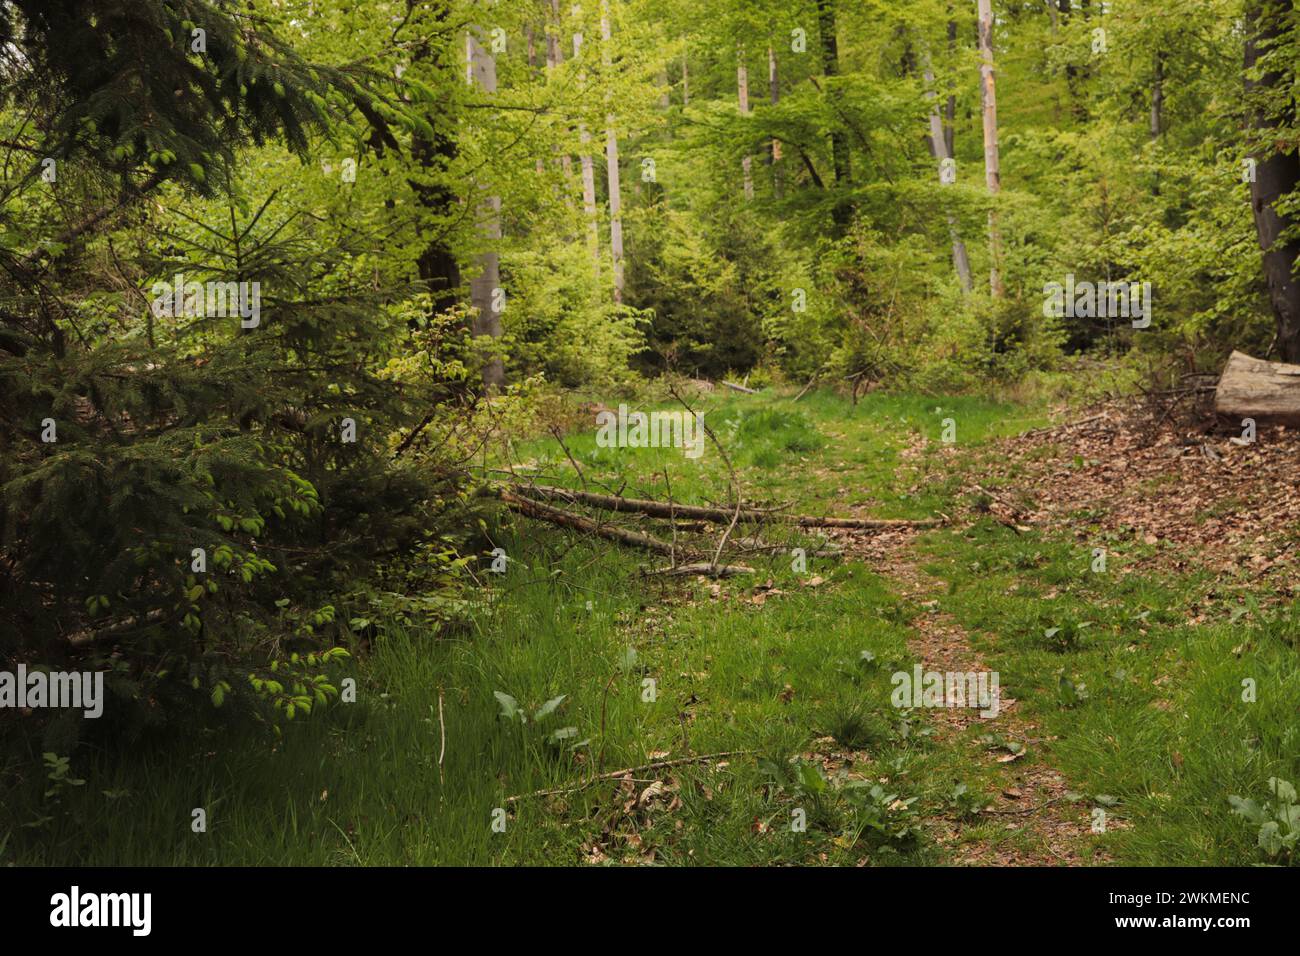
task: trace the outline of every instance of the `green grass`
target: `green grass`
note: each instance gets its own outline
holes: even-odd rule
[[[966,820],[960,839],[995,846],[1029,846],[1032,834],[971,813],[1005,782],[999,763],[972,757],[973,735],[941,742],[922,713],[891,707],[889,674],[909,667],[909,623],[919,610],[900,603],[885,568],[809,558],[808,574],[795,574],[787,552],[754,558],[757,577],[710,584],[641,575],[650,558],[554,529],[521,523],[489,530],[512,559],[505,575],[488,575],[471,626],[443,635],[393,628],[351,667],[360,699],[286,726],[280,739],[252,721],[216,724],[211,713],[175,724],[120,751],[84,747],[73,756],[72,777],[86,781],[43,798],[45,775],[28,754],[0,765],[0,862],[119,864],[571,864],[594,861],[682,864],[943,864],[952,857],[930,837],[935,821]],[[1295,615],[1188,626],[1189,610],[1208,585],[1196,575],[1170,581],[1125,571],[1144,546],[1011,531],[983,521],[926,535],[920,546],[940,608],[957,618],[1043,733],[1029,758],[1061,769],[1084,801],[1105,808],[1113,825],[1096,842],[1121,863],[1247,863],[1259,860],[1254,827],[1229,812],[1229,795],[1266,797],[1268,777],[1300,778],[1294,702],[1300,698]],[[811,394],[802,402],[722,395],[699,403],[751,498],[792,501],[798,510],[919,517],[955,511],[970,468],[997,451],[983,441],[1040,424],[1039,410],[972,399],[869,396],[855,408],[835,396]],[[715,447],[692,461],[678,449],[599,449],[592,429],[552,440],[517,443],[510,459],[565,484],[585,481],[692,502],[729,501],[729,473]],[[611,780],[552,796],[532,795],[622,767],[725,751],[744,751],[727,759],[640,773],[628,789]],[[503,719],[497,693],[512,697],[527,716],[562,695],[552,714],[526,722]],[[1089,571],[1092,546],[1109,548],[1107,573]],[[935,439],[922,455],[901,457],[919,432]],[[766,536],[789,548],[812,541],[790,530]],[[957,446],[939,443],[945,418],[956,422]],[[208,832],[190,831],[195,807],[207,809]],[[1256,681],[1257,703],[1239,701],[1245,677]],[[508,810],[504,833],[492,828],[496,809]],[[658,780],[671,792],[639,799]],[[760,605],[752,586],[772,582]]]
[[[968,530],[933,533],[927,543],[932,572],[949,584],[940,604],[973,633],[990,666],[1001,672],[1003,690],[1029,707],[1050,739],[1048,759],[1112,818],[1103,843],[1121,862],[1144,865],[1240,865],[1263,860],[1255,847],[1257,831],[1231,812],[1231,796],[1267,797],[1269,778],[1300,779],[1300,726],[1296,720],[1296,701],[1300,699],[1300,666],[1294,645],[1284,640],[1290,616],[1251,625],[1231,622],[1226,606],[1214,622],[1190,627],[1186,621],[1210,585],[1200,574],[1167,581],[1122,571],[1130,555],[1110,554],[1105,574],[1091,572],[1091,547],[1014,532],[986,521]],[[1243,701],[1243,680],[1254,680],[1256,701]],[[1086,688],[1081,697],[1063,682]]]

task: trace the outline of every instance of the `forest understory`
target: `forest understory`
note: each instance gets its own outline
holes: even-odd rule
[[[797,403],[785,396],[696,397],[736,473],[715,454],[694,462],[677,449],[600,449],[587,429],[502,447],[499,468],[525,483],[540,481],[683,501],[716,501],[733,480],[752,498],[820,514],[942,520],[941,528],[814,529],[738,525],[733,539],[780,548],[744,558],[755,573],[726,577],[648,575],[666,562],[621,545],[505,512],[489,538],[512,556],[503,574],[486,573],[474,631],[457,637],[391,626],[355,664],[367,703],[340,707],[273,740],[254,727],[234,736],[199,727],[160,750],[81,765],[85,787],[65,788],[59,819],[10,836],[7,853],[23,861],[164,864],[937,864],[942,865],[1241,864],[1263,859],[1254,828],[1233,811],[1232,798],[1267,798],[1269,777],[1292,772],[1299,625],[1284,606],[1293,578],[1293,539],[1241,533],[1263,501],[1275,500],[1299,452],[1282,428],[1239,446],[1208,417],[1113,401],[1050,427],[1048,409],[964,399],[809,394]],[[926,672],[1000,672],[1002,693],[996,717],[967,706],[894,706],[890,676],[918,665]],[[198,805],[213,807],[205,840],[157,838],[159,824]],[[1244,677],[1257,681],[1258,705],[1234,708]],[[1237,471],[1252,477],[1229,498],[1220,485]],[[700,528],[678,521],[682,552]],[[941,440],[944,419],[958,422],[959,441]]]
[[[723,866],[964,867],[961,899],[999,907],[1020,867],[1070,868],[1027,894],[1079,902],[1076,923],[1141,907],[1132,867],[1293,867],[1300,859],[1300,11],[1291,0],[0,0],[0,866]],[[164,893],[208,899],[191,873],[152,884]],[[1185,888],[1231,891],[1208,869]],[[300,871],[302,900],[329,878]],[[390,903],[381,874],[364,891]]]

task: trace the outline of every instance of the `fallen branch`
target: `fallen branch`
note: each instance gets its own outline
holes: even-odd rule
[[[524,799],[557,795],[579,791],[599,782],[618,779],[632,774],[663,769],[711,760],[748,754],[750,751],[739,750],[663,760],[601,774],[582,782],[554,789],[542,790],[507,797],[505,803],[511,803]]]
[[[1109,413],[1104,412],[1073,422],[1045,426],[1021,432],[1017,437],[1024,438],[1038,434],[1055,433],[1062,433],[1074,430],[1109,417]]]
[[[497,494],[510,509],[526,516],[605,538],[616,542],[667,556],[672,559],[674,555],[674,546],[651,535],[611,525],[604,525],[576,513],[552,507],[501,488]]]
[[[724,380],[721,384],[733,390],[748,394],[759,394],[758,390],[752,389],[744,385],[737,384]]]
[[[518,495],[539,495],[559,498],[609,511],[640,514],[658,518],[679,518],[731,523],[736,516],[736,510],[730,509],[687,505],[593,493],[542,485],[514,485],[511,490]],[[794,524],[803,527],[820,527],[858,529],[923,528],[937,527],[945,523],[940,519],[923,519],[919,520],[844,518],[786,514],[777,511],[750,507],[740,509],[739,518],[749,522],[769,521]]]
[[[826,368],[826,365],[816,371],[801,390],[792,401],[797,402],[810,390]]]
[[[724,565],[709,563],[693,563],[684,565],[679,565],[666,568],[650,570],[643,573],[650,575],[680,576],[699,575],[705,575],[711,577],[726,577],[741,574],[752,574],[756,573],[755,569],[742,565]]]

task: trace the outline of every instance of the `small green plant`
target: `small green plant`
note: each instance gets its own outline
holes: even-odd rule
[[[820,727],[822,733],[831,737],[840,745],[851,750],[862,750],[887,742],[892,735],[892,730],[885,721],[874,714],[859,700],[826,707],[821,716]]]
[[[516,698],[501,691],[493,691],[499,706],[499,718],[509,723],[515,723],[522,729],[530,724],[537,726],[545,722],[558,711],[567,699],[569,695],[562,694],[547,700],[529,715],[526,709],[520,705]],[[543,734],[542,743],[555,751],[574,751],[587,745],[590,740],[584,740],[573,743],[569,743],[578,733],[577,726],[565,726]]]
[[[48,785],[43,794],[45,811],[27,823],[22,825],[27,828],[40,829],[53,822],[61,806],[64,795],[72,788],[83,786],[87,781],[71,776],[70,758],[50,752],[42,753]]]
[[[1077,622],[1072,619],[1067,619],[1062,624],[1045,629],[1043,633],[1043,642],[1048,649],[1056,653],[1066,653],[1078,651],[1082,646],[1083,631],[1091,626],[1091,622]]]
[[[850,781],[843,789],[854,809],[854,829],[851,840],[855,844],[867,834],[888,845],[899,845],[913,842],[919,835],[918,813],[911,808],[919,798],[913,797],[903,798],[897,793],[888,792],[881,784],[868,781]]]
[[[961,819],[973,819],[983,812],[989,802],[984,794],[971,791],[965,783],[958,781],[947,796],[947,803],[950,809]]]
[[[1233,811],[1258,827],[1257,846],[1271,862],[1289,864],[1295,861],[1297,843],[1300,839],[1300,806],[1297,802],[1297,791],[1291,783],[1278,777],[1270,777],[1268,783],[1269,789],[1276,799],[1265,801],[1262,805],[1252,798],[1233,795],[1228,798]]]
[[[1077,707],[1088,699],[1089,695],[1086,683],[1075,681],[1062,670],[1058,674],[1058,700],[1061,707],[1067,709]]]

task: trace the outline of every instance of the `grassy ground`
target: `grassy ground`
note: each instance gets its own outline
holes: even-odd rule
[[[1259,827],[1230,812],[1231,795],[1268,799],[1268,777],[1300,777],[1300,666],[1287,620],[1188,627],[1186,609],[1209,584],[1194,574],[1171,580],[1126,570],[1137,552],[1116,549],[1103,573],[1091,570],[1092,551],[1058,528],[1019,533],[987,518],[962,519],[872,558],[815,559],[796,571],[788,551],[749,560],[760,574],[718,582],[643,577],[641,568],[661,561],[554,529],[507,522],[492,533],[510,559],[504,575],[485,575],[488,592],[470,630],[452,636],[394,630],[358,666],[359,700],[289,726],[280,741],[253,727],[198,729],[118,755],[78,753],[70,771],[83,785],[33,782],[9,789],[0,818],[0,862],[108,864],[572,864],[580,862],[922,864],[996,860],[1007,850],[1030,853],[1049,840],[1030,813],[987,814],[1030,767],[1051,768],[1069,780],[1068,861],[1168,864],[1247,863],[1263,859],[1255,845]],[[973,399],[868,396],[855,409],[838,397],[813,394],[800,403],[735,395],[699,400],[749,499],[793,500],[798,510],[917,518],[964,512],[970,475],[993,439],[1042,423],[1040,410]],[[941,612],[957,622],[1038,734],[1026,743],[1005,740],[991,721],[948,732],[929,710],[901,710],[890,703],[891,675],[916,663],[916,617]],[[606,449],[587,432],[515,446],[509,458],[526,473],[578,482],[571,457],[587,481],[681,501],[728,501],[730,472],[714,447],[693,461],[676,449]],[[708,754],[728,755],[649,770],[555,794],[538,794],[614,770]],[[896,574],[904,565],[923,569],[930,607],[903,598]],[[768,535],[786,547],[816,547],[805,535]],[[191,832],[192,810],[207,810],[207,833]],[[939,441],[947,419],[956,430],[955,450]],[[1240,701],[1246,678],[1254,681],[1256,703]],[[1091,832],[1101,809],[1106,832]]]

